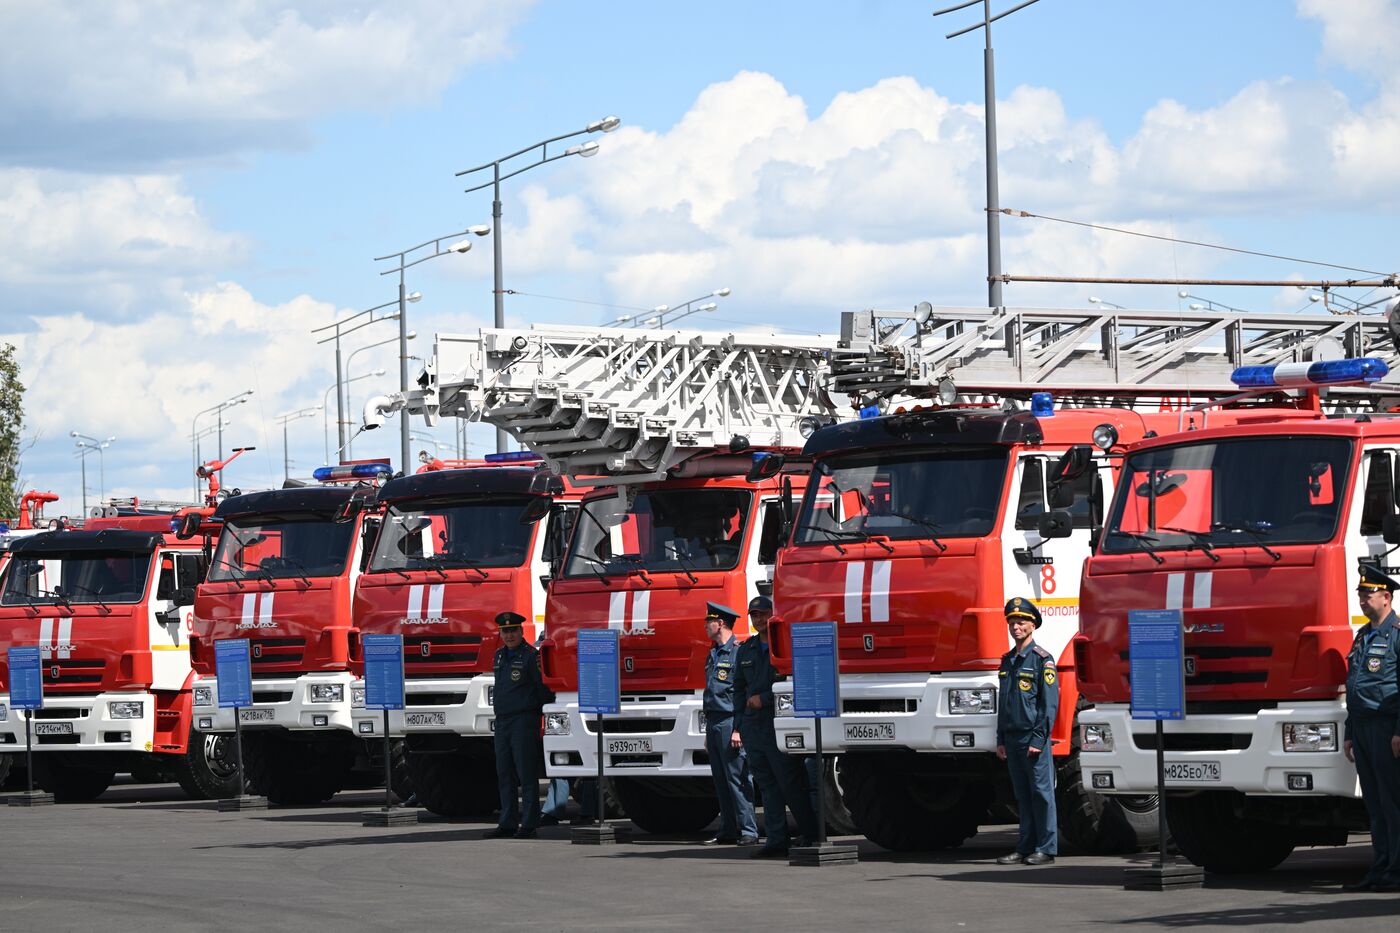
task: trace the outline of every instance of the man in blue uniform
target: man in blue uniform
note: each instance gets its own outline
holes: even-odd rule
[[[1343,753],[1356,765],[1363,799],[1370,818],[1374,863],[1363,880],[1343,887],[1349,891],[1400,891],[1400,687],[1397,654],[1400,650],[1400,622],[1392,608],[1393,595],[1400,583],[1370,564],[1361,564],[1357,594],[1360,607],[1369,622],[1357,632],[1349,654],[1346,687],[1347,716],[1344,733]]]
[[[997,858],[997,864],[1041,865],[1052,863],[1057,852],[1057,823],[1053,759],[1049,736],[1057,713],[1059,688],[1053,655],[1033,642],[1034,631],[1041,625],[1041,614],[1032,601],[1017,596],[1006,603],[1004,610],[1013,647],[1000,659],[997,734],[997,756],[1007,762],[1020,819],[1020,832],[1016,851]]]
[[[734,697],[739,705],[736,729],[731,738],[732,748],[743,748],[763,802],[767,842],[752,856],[758,858],[786,856],[790,849],[785,807],[791,808],[803,836],[813,843],[818,837],[817,826],[799,760],[780,751],[775,737],[773,685],[779,676],[772,662],[768,642],[768,633],[772,612],[772,600],[765,596],[756,596],[749,604],[749,619],[755,634],[738,647]]]
[[[539,779],[541,772],[542,747],[540,729],[543,706],[554,698],[543,684],[537,650],[524,642],[523,629],[524,616],[506,610],[498,614],[496,620],[502,645],[494,656],[494,747],[501,807],[498,825],[486,834],[486,838],[534,838],[540,821]]]
[[[729,607],[711,602],[707,604],[705,621],[706,633],[713,646],[706,658],[706,685],[703,696],[703,708],[706,719],[706,747],[720,810],[720,823],[717,835],[705,844],[735,844],[746,846],[758,843],[754,812],[752,784],[746,769],[743,749],[732,744],[735,719],[735,674],[739,644],[732,631],[739,614]]]

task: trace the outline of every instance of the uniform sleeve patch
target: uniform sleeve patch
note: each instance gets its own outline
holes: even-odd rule
[[[1053,685],[1056,681],[1056,670],[1052,667],[1046,667],[1043,674],[1044,682],[1048,685]]]

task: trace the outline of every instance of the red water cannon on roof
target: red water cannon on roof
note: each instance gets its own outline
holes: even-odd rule
[[[52,492],[40,492],[36,490],[30,490],[23,495],[20,501],[20,513],[15,530],[30,530],[37,527],[36,522],[41,518],[43,506],[48,503],[58,501],[60,497]]]
[[[209,487],[204,497],[207,507],[216,507],[218,503],[218,494],[221,487],[218,475],[225,467],[236,459],[244,452],[255,450],[255,447],[240,447],[233,450],[231,456],[221,460],[212,460],[199,465],[196,470],[196,476],[207,481]]]

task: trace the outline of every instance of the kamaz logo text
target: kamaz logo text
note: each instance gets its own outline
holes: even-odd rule
[[[401,625],[409,624],[420,625],[443,625],[450,624],[451,620],[448,618],[439,616],[433,617],[424,617],[420,618],[411,616],[405,616],[396,621]]]
[[[1223,633],[1225,628],[1223,623],[1189,623],[1183,625],[1184,632],[1188,634],[1202,634]]]
[[[655,630],[649,626],[649,601],[651,593],[647,591],[623,591],[609,594],[608,628],[618,630],[624,635],[647,636],[656,634]]]
[[[66,659],[71,657],[74,647],[72,640],[72,628],[73,620],[69,618],[55,619],[47,618],[40,620],[40,632],[39,639],[42,658],[53,658]]]
[[[277,624],[271,621],[241,621],[235,627],[240,630],[251,629],[266,629],[275,628]]]

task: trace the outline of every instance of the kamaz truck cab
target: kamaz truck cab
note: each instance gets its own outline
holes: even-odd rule
[[[493,745],[493,658],[499,643],[494,619],[500,611],[512,610],[526,617],[525,636],[532,645],[545,630],[545,588],[560,562],[577,509],[578,496],[562,479],[541,469],[532,454],[492,455],[465,468],[423,472],[389,481],[377,493],[383,523],[366,569],[357,582],[351,656],[357,675],[351,684],[351,711],[357,737],[383,737],[383,712],[365,709],[361,637],[370,634],[403,634],[406,709],[389,714],[390,734],[404,740],[409,775],[420,806],[445,816],[488,815],[499,803]]]

